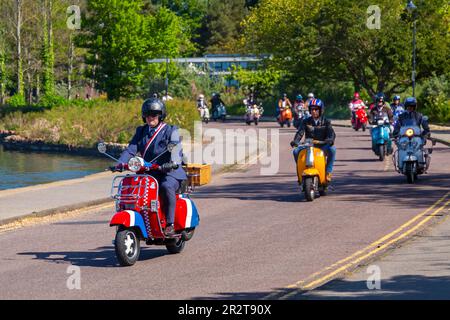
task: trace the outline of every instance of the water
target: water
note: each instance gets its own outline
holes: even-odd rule
[[[105,168],[113,164],[113,160],[104,159],[53,153],[6,151],[0,144],[0,190],[17,188],[63,180],[79,178],[96,173],[103,172]]]

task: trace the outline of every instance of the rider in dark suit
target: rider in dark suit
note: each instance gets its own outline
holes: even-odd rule
[[[142,119],[145,124],[137,128],[135,133],[126,150],[124,150],[119,159],[119,163],[127,163],[130,158],[134,157],[138,153],[148,162],[159,156],[154,162],[161,166],[161,171],[152,172],[152,174],[158,181],[161,193],[165,203],[165,213],[167,222],[165,232],[165,234],[169,236],[174,234],[174,227],[176,199],[176,191],[180,186],[181,181],[187,179],[186,173],[181,166],[182,158],[182,150],[178,128],[164,122],[166,115],[166,108],[163,102],[157,98],[151,98],[143,102],[142,109]],[[166,152],[169,143],[173,143],[177,146],[170,152]],[[177,169],[173,169],[173,162],[179,165]]]

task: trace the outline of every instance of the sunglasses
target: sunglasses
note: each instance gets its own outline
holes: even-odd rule
[[[156,117],[162,114],[159,112],[148,112],[150,113],[146,113],[145,116],[146,117]]]

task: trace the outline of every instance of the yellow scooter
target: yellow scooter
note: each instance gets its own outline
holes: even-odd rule
[[[328,189],[328,183],[326,179],[326,157],[324,152],[319,148],[314,146],[326,144],[325,142],[311,139],[306,139],[304,144],[307,148],[301,151],[298,157],[297,164],[297,175],[299,184],[302,185],[302,190],[305,194],[307,201],[313,201],[317,192],[321,196],[326,196]]]

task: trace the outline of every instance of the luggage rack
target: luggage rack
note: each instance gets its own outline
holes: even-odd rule
[[[142,177],[147,178],[151,176],[143,174],[131,174],[129,175],[121,175],[114,177],[111,188],[110,197],[115,200],[117,209],[121,204],[127,209],[140,208],[145,210],[153,206],[153,203],[147,203],[146,197],[149,185],[149,179],[143,179],[138,183],[134,184],[130,184],[122,185],[124,178],[131,178]]]

